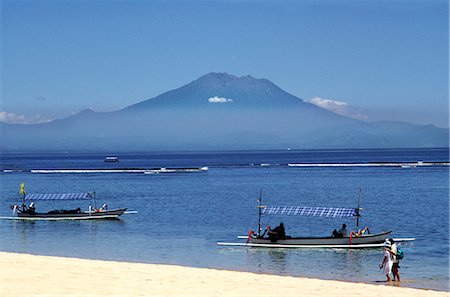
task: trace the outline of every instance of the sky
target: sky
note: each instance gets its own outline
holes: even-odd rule
[[[36,123],[69,116],[87,108],[97,111],[113,111],[150,98],[188,83],[209,72],[225,72],[238,76],[250,75],[270,80],[286,91],[307,101],[341,114],[369,121],[392,120],[448,127],[449,104],[448,99],[448,34],[448,2],[443,0],[343,1],[312,0],[308,1],[36,1],[3,1],[1,5],[1,92],[0,121],[9,122]]]

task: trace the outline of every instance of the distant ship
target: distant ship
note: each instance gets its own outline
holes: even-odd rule
[[[116,156],[109,156],[105,157],[104,163],[105,162],[119,162],[119,158]]]

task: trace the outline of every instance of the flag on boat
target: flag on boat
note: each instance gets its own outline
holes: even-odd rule
[[[25,184],[26,183],[22,182],[19,187],[19,194],[21,195],[25,195],[26,193],[25,188]]]
[[[270,206],[262,209],[262,214],[269,215],[290,215],[313,216],[335,218],[342,218],[359,216],[357,209],[353,208],[344,208],[322,207],[311,207],[289,206]]]

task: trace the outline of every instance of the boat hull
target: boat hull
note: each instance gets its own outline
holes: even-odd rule
[[[104,211],[92,212],[65,213],[39,213],[31,214],[26,212],[22,212],[18,213],[17,218],[25,220],[81,220],[104,219],[116,219],[125,212],[128,208],[122,208],[120,209],[116,209]]]
[[[376,244],[383,243],[386,238],[388,238],[392,231],[385,232],[376,234],[371,234],[358,237],[352,237],[350,242],[350,237],[344,237],[340,238],[332,237],[304,237],[288,238],[281,240],[274,241],[274,242],[267,238],[262,238],[250,237],[247,242],[253,245],[270,245],[274,247],[280,246],[281,247],[292,245],[293,246],[330,246],[361,245]]]

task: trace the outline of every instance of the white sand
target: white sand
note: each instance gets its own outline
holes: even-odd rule
[[[386,296],[393,297],[415,296],[419,297],[428,296],[450,296],[448,292],[443,292],[397,287],[385,284],[376,285],[295,277],[281,276],[200,268],[194,268],[171,265],[146,264],[43,256],[0,252],[0,297],[21,296],[172,296],[259,296],[360,296],[373,297]]]

